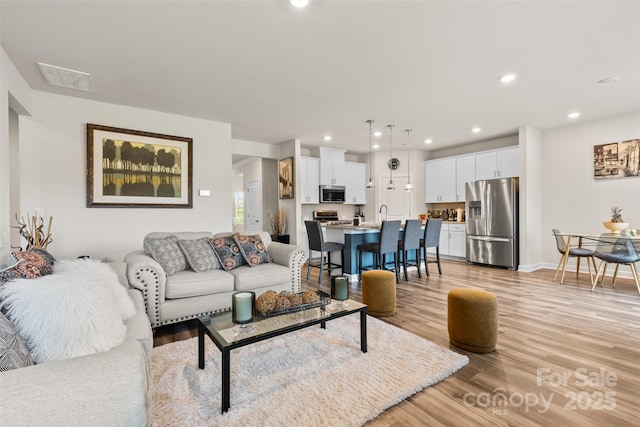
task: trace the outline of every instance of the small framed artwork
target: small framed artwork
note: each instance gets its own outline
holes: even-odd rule
[[[279,174],[279,199],[290,199],[294,198],[294,180],[293,157],[289,157],[281,160],[279,160],[278,170]]]
[[[173,136],[92,124],[87,124],[87,207],[178,208],[192,208],[192,138]]]
[[[594,146],[594,179],[607,179],[640,176],[640,138],[626,141],[604,144]]]

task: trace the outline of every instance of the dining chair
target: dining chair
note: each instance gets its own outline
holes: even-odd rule
[[[431,218],[427,220],[424,230],[424,236],[420,242],[420,246],[424,255],[425,269],[427,276],[429,276],[428,263],[436,263],[438,267],[438,271],[441,276],[442,273],[440,259],[439,248],[440,236],[443,220],[440,218]],[[427,248],[431,247],[435,247],[436,252],[435,260],[429,260],[427,256]],[[418,263],[420,266],[420,261]]]
[[[399,283],[398,244],[401,221],[391,221],[382,221],[379,240],[378,242],[363,243],[357,246],[358,254],[358,272],[360,276],[364,270],[369,270],[363,267],[362,257],[364,253],[372,253],[374,257],[374,261],[373,268],[389,270],[386,258],[387,254],[393,254],[394,260],[394,265],[393,270],[396,276],[396,282]]]
[[[597,271],[594,258],[595,250],[583,247],[582,244],[582,237],[579,237],[579,242],[577,247],[569,247],[569,252],[566,254],[567,247],[567,243],[565,240],[564,236],[561,235],[560,231],[554,228],[552,231],[556,240],[557,249],[561,256],[557,266],[555,275],[553,280],[555,281],[561,268],[562,272],[560,283],[563,283],[567,260],[570,256],[576,258],[576,278],[578,278],[580,267],[580,262],[581,258],[587,258],[587,264],[591,283],[593,284],[593,274],[590,267],[593,265],[593,273]],[[588,264],[590,260],[592,264]]]
[[[640,261],[640,251],[632,239],[623,235],[610,233],[606,233],[597,238],[597,245],[594,256],[601,260],[595,279],[592,285],[592,291],[594,290],[602,274],[601,286],[603,286],[604,279],[606,272],[606,268],[609,263],[617,265],[614,272],[612,287],[615,287],[619,265],[629,265],[638,291],[640,294],[640,283],[634,263]]]
[[[421,278],[420,265],[420,243],[422,232],[422,220],[418,219],[406,220],[403,233],[403,238],[398,241],[398,252],[402,261],[405,280],[408,281],[407,266],[416,266],[419,278]],[[411,264],[408,260],[408,255],[409,251],[415,251],[415,262]]]
[[[330,275],[332,269],[342,269],[344,264],[344,244],[333,242],[325,242],[322,231],[321,223],[318,221],[305,221],[305,225],[307,230],[309,247],[308,267],[307,276],[307,282],[310,278],[311,267],[320,269],[318,283],[322,282],[323,271],[327,270]],[[340,251],[341,259],[341,264],[331,263],[331,253]],[[312,251],[320,251],[320,261],[314,264],[312,261]],[[325,252],[327,255],[326,263],[324,256]]]

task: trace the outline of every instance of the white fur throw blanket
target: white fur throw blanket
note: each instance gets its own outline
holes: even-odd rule
[[[126,327],[123,321],[135,314],[135,307],[125,288],[119,281],[117,275],[107,264],[87,259],[56,261],[52,274],[34,279],[18,279],[6,283],[0,291],[0,303],[15,326],[18,333],[25,341],[35,362],[40,363],[110,350],[124,341],[126,334]]]

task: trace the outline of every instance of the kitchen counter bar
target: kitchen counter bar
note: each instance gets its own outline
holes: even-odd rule
[[[352,283],[359,281],[358,268],[358,253],[357,246],[363,243],[378,242],[379,238],[381,224],[371,223],[366,223],[358,226],[347,224],[326,224],[326,234],[325,241],[337,242],[345,244],[344,255],[344,264],[343,274],[347,275]],[[363,265],[368,268],[372,267],[374,260],[373,255],[369,253],[363,253]],[[446,224],[456,224],[465,225],[465,222],[447,221],[442,222]],[[415,255],[411,252],[407,260],[415,262]],[[392,257],[388,255],[388,261],[393,261]],[[401,228],[399,238],[402,239],[402,230]]]

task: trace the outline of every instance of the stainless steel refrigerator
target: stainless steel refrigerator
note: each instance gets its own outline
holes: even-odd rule
[[[518,178],[504,178],[471,182],[466,184],[466,210],[467,214],[466,225],[466,249],[468,262],[503,267],[516,270],[519,262],[518,215],[518,197],[519,185]]]

